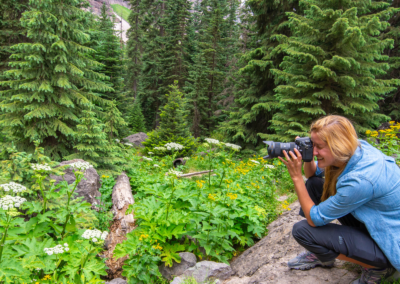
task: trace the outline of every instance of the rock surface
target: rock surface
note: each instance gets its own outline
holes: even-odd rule
[[[121,278],[116,278],[109,282],[105,282],[105,284],[127,284],[127,281]]]
[[[358,273],[354,271],[349,271],[348,268],[352,266],[342,261],[336,260],[334,267],[330,269],[318,267],[307,271],[295,270],[288,269],[286,262],[304,250],[293,238],[291,232],[294,224],[303,219],[298,213],[300,206],[299,202],[297,201],[289,206],[292,210],[285,212],[275,221],[268,226],[268,235],[261,240],[255,245],[244,252],[230,264],[234,274],[235,275],[222,283],[227,284],[245,284],[280,283],[285,284],[293,283],[297,284],[322,283],[328,283],[347,284],[358,278]]]
[[[75,191],[79,197],[83,197],[86,201],[92,204],[92,205],[99,204],[99,201],[95,198],[101,196],[99,189],[101,185],[100,182],[100,177],[97,172],[94,168],[88,168],[84,174],[84,178],[80,182],[77,187]],[[50,175],[50,179],[56,180],[56,185],[64,179],[69,183],[67,184],[72,184],[75,180],[75,176],[73,171],[71,167],[64,171],[65,173],[64,177],[60,176]],[[73,159],[75,160],[65,161],[60,163],[59,166],[63,166],[77,162],[85,162],[81,159]]]
[[[141,144],[148,138],[148,135],[147,134],[143,132],[139,132],[139,133],[134,134],[127,137],[122,140],[126,141],[132,144],[137,147],[145,147]]]
[[[174,276],[178,276],[183,274],[185,270],[186,270],[196,265],[196,257],[193,253],[187,252],[181,252],[183,253],[179,253],[179,254],[181,258],[181,262],[179,263],[174,262],[172,267],[168,267],[163,264],[159,266],[160,274],[161,272],[162,276],[169,280],[173,279]]]
[[[186,270],[180,277],[181,278],[189,277],[193,277],[197,282],[202,283],[207,280],[219,279],[223,280],[228,278],[234,274],[230,266],[224,263],[220,263],[209,261],[203,261],[196,263],[196,265]]]

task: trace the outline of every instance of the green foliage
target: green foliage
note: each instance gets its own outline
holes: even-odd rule
[[[154,147],[163,147],[168,143],[172,142],[180,144],[185,147],[180,151],[176,152],[176,155],[181,156],[189,155],[194,150],[195,144],[195,139],[191,135],[187,126],[185,112],[184,114],[185,103],[182,92],[178,88],[177,81],[175,84],[170,86],[171,90],[166,96],[168,100],[166,105],[162,109],[160,116],[160,127],[148,135],[150,137],[142,143],[148,152],[154,152],[158,155],[165,155],[167,152],[160,150],[154,149]]]
[[[112,196],[113,188],[116,182],[113,177],[102,175],[101,180],[101,186],[99,190],[101,196],[96,198],[99,200],[99,204],[96,204],[99,210],[94,212],[98,221],[96,227],[101,231],[109,229],[111,221],[112,221],[113,217],[111,210],[113,204],[112,200]]]
[[[134,102],[131,114],[131,118],[132,132],[135,133],[142,132],[146,132],[145,119],[142,112],[141,108],[140,99],[141,98],[137,97]]]
[[[116,13],[126,21],[128,21],[129,16],[131,12],[132,11],[127,8],[118,4],[112,4],[109,6],[111,6],[115,13]]]
[[[36,169],[32,166],[32,175],[29,180],[33,186],[29,188],[18,185],[19,191],[11,190],[7,191],[7,195],[17,199],[24,197],[18,205],[4,207],[4,204],[0,209],[0,282],[20,284],[33,282],[39,279],[43,279],[42,283],[101,283],[100,275],[106,275],[104,261],[96,256],[100,251],[101,240],[95,243],[81,237],[86,227],[94,224],[84,217],[92,214],[89,203],[82,202],[82,198],[76,198],[75,190],[84,175],[85,167],[74,169],[76,181],[69,186],[65,180],[56,185],[49,177],[50,174],[60,175],[67,166],[52,169],[53,162],[47,157],[43,155],[43,148],[36,148],[34,156],[39,163],[35,165]],[[45,249],[54,247],[59,244],[63,249],[61,253],[46,253]],[[0,189],[0,197],[3,202],[7,198],[4,191],[7,184],[1,184]],[[23,158],[27,153],[13,153],[12,155]],[[16,176],[13,171],[10,176]],[[14,159],[10,156],[9,161]]]
[[[14,53],[10,56],[13,61],[8,64],[13,68],[3,73],[8,79],[0,83],[3,87],[11,88],[0,92],[2,99],[0,103],[0,124],[9,137],[16,141],[25,149],[30,146],[32,141],[39,140],[52,157],[59,159],[73,148],[75,135],[75,127],[79,122],[82,110],[86,108],[94,101],[101,103],[106,103],[92,92],[94,91],[107,92],[113,89],[100,81],[107,77],[103,74],[92,71],[99,67],[100,63],[90,59],[86,54],[93,51],[83,45],[89,40],[89,36],[86,32],[92,18],[89,13],[82,10],[81,2],[74,0],[41,1],[33,0],[30,4],[30,9],[24,13],[21,19],[21,24],[26,30],[30,43],[20,43],[11,47]]]
[[[82,159],[92,164],[93,166],[110,174],[119,174],[121,170],[121,164],[124,160],[122,156],[121,148],[111,141],[112,142],[107,141],[106,133],[103,130],[105,126],[101,122],[100,120],[96,118],[93,110],[83,110],[83,116],[81,120],[81,124],[77,125],[78,133],[77,132],[78,139],[78,143],[73,147],[78,151],[75,153],[64,157],[65,160]]]
[[[379,79],[389,68],[387,56],[383,55],[383,50],[393,48],[393,39],[379,39],[380,32],[389,26],[387,19],[399,11],[390,7],[385,10],[386,17],[372,13],[364,14],[374,9],[374,3],[368,4],[364,1],[357,2],[351,1],[344,4],[340,1],[302,1],[304,15],[295,12],[288,12],[289,19],[288,26],[294,35],[288,37],[282,34],[275,37],[280,44],[271,51],[271,55],[278,54],[284,55],[283,62],[271,71],[277,84],[275,97],[279,105],[279,111],[275,113],[271,121],[271,127],[277,133],[273,135],[260,135],[264,138],[291,141],[297,136],[303,136],[307,135],[310,123],[315,119],[323,115],[334,113],[350,118],[358,131],[363,132],[371,127],[377,127],[383,121],[388,120],[387,116],[380,114],[378,102],[387,94],[395,90],[400,81],[396,79],[383,80]]]
[[[400,123],[396,123],[395,121],[390,121],[389,126],[390,128],[382,130],[375,131],[367,130],[365,134],[366,134],[368,142],[376,148],[383,152],[385,155],[395,157],[396,162],[400,167]]]
[[[127,240],[117,245],[113,255],[118,258],[129,255],[123,267],[123,275],[127,277],[129,283],[154,283],[159,275],[157,267],[162,262],[169,267],[175,262],[180,262],[179,252],[192,251],[201,259],[205,259],[226,262],[234,255],[245,247],[254,244],[254,240],[262,237],[266,232],[266,225],[274,219],[277,213],[276,208],[277,203],[275,195],[276,187],[274,181],[283,169],[282,165],[272,169],[264,167],[265,161],[258,156],[253,160],[239,161],[233,160],[231,151],[221,150],[222,144],[211,145],[218,148],[218,153],[210,150],[205,157],[199,156],[191,157],[182,169],[184,174],[189,168],[209,169],[211,165],[216,175],[209,174],[189,179],[178,177],[171,171],[166,175],[174,156],[168,156],[158,160],[143,159],[139,156],[132,156],[133,161],[128,171],[135,200],[128,210],[134,210],[138,227],[127,235]],[[202,255],[200,248],[204,248],[207,255]],[[160,166],[154,168],[154,163]]]

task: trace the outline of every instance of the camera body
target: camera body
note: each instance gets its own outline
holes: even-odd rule
[[[302,160],[306,162],[311,162],[313,159],[313,145],[311,139],[307,137],[296,138],[295,142],[284,143],[271,141],[264,141],[262,142],[268,145],[268,156],[262,157],[265,159],[275,158],[280,156],[284,158],[283,151],[284,149],[287,153],[291,150],[294,154],[294,149],[296,149],[300,152],[302,156]]]

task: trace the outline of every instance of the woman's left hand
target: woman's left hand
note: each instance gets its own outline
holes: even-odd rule
[[[294,154],[291,150],[290,153],[289,151],[290,157],[284,149],[283,153],[286,159],[285,161],[282,157],[278,157],[286,166],[291,177],[293,181],[297,180],[298,179],[303,179],[302,174],[302,157],[300,152],[296,149],[294,149],[295,153]]]

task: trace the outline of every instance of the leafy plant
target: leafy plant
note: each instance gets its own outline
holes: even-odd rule
[[[112,194],[113,188],[116,182],[113,177],[102,175],[101,180],[101,186],[99,190],[102,196],[96,198],[99,200],[99,204],[97,204],[98,210],[95,214],[98,221],[97,226],[100,230],[107,230],[113,217],[111,210],[113,204],[112,201]]]
[[[76,197],[75,190],[84,175],[85,170],[91,166],[87,163],[79,162],[62,167],[52,168],[53,162],[43,154],[43,148],[37,147],[34,156],[38,163],[30,165],[32,174],[29,187],[10,181],[0,186],[0,283],[30,283],[40,279],[45,283],[73,283],[80,284],[101,282],[100,275],[106,275],[104,261],[96,256],[101,250],[101,245],[108,233],[95,230],[84,229],[88,218],[83,218],[89,214],[91,205]],[[76,180],[70,185],[65,180],[56,185],[54,180],[49,179],[49,174],[60,174],[66,166],[72,167]],[[9,162],[14,157],[27,157],[26,153],[12,152]],[[10,170],[10,177],[15,174]]]

